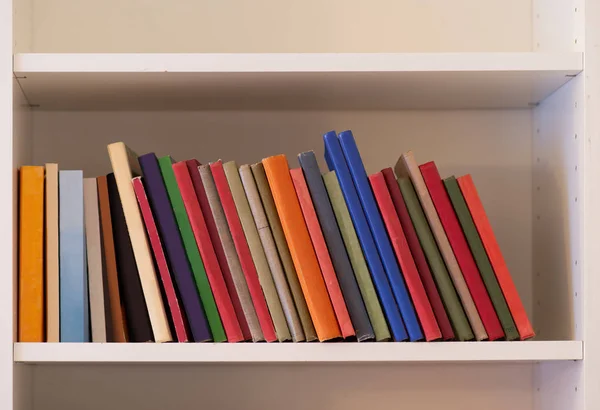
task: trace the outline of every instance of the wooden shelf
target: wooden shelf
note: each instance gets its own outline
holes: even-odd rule
[[[14,347],[14,361],[22,363],[219,363],[227,362],[238,363],[296,363],[317,362],[324,363],[343,362],[347,363],[374,362],[388,363],[397,362],[528,362],[578,360],[583,358],[581,341],[529,341],[527,342],[455,342],[433,343],[403,343],[289,344],[112,344],[32,343],[17,343]]]
[[[531,53],[356,54],[18,54],[13,57],[15,75],[30,104],[44,110],[207,110],[239,109],[342,110],[521,108],[537,104],[583,70],[583,54],[575,52],[557,53]]]

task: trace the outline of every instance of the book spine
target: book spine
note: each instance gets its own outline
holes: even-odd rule
[[[205,265],[206,272],[224,328],[228,342],[232,343],[239,342],[244,340],[241,329],[237,320],[236,314],[223,277],[208,231],[202,211],[200,207],[188,169],[185,162],[180,162],[173,165],[173,169],[192,228],[193,233],[203,261]]]
[[[303,172],[301,168],[290,169],[290,174],[296,193],[313,246],[330,299],[343,337],[348,338],[356,335],[343,297],[321,229],[308,189]]]
[[[525,340],[534,337],[535,333],[523,305],[503,257],[492,228],[472,179],[471,175],[466,175],[457,179],[460,188],[466,202],[476,228],[492,265],[495,274],[518,330],[521,340]]]
[[[268,221],[286,276],[302,326],[303,331],[306,341],[310,342],[317,340],[317,336],[300,284],[278,214],[276,208],[263,165],[259,162],[251,166],[252,170]]]
[[[173,324],[178,342],[190,342],[179,301],[171,278],[171,275],[156,224],[141,177],[135,177],[132,181],[146,228],[158,270],[166,297],[170,313],[171,321]]]
[[[18,341],[23,342],[45,342],[44,329],[44,225],[44,167],[38,166],[23,166],[20,170],[19,233],[19,312]],[[79,277],[72,278],[74,287],[78,287]],[[78,276],[78,271],[68,272]],[[70,309],[75,309],[79,306],[69,306]],[[68,323],[69,328],[75,324]]]
[[[59,342],[60,338],[59,268],[59,210],[58,199],[59,195],[58,190],[58,165],[49,163],[45,165],[46,174],[45,189],[45,198],[46,202],[45,211],[45,250],[46,288],[46,342]]]
[[[422,176],[420,172],[413,154],[410,150],[409,152],[402,154],[396,165],[396,174],[409,176],[414,185],[416,191],[440,251],[461,301],[470,323],[474,334],[477,340],[483,340],[488,338],[487,334],[459,266],[435,208]]]
[[[519,334],[517,330],[493,270],[486,253],[482,242],[478,234],[472,218],[455,177],[454,176],[444,179],[444,185],[453,205],[467,240],[468,244],[476,263],[484,283],[485,283],[484,292],[486,288],[493,305],[492,310],[495,310],[502,326],[499,333],[503,332],[507,340],[514,340],[519,338]]]
[[[387,323],[372,280],[355,230],[335,172],[334,170],[323,174],[323,180],[334,211],[336,220],[345,246],[344,252],[347,251],[362,297],[360,300],[364,301],[365,306],[371,323],[373,327],[376,341],[388,341],[391,337]]]
[[[454,333],[445,308],[435,283],[415,229],[393,171],[391,168],[385,168],[382,172],[394,206],[397,213],[411,253],[420,276],[428,298],[433,310],[444,340],[450,340],[455,338]]]
[[[456,336],[460,341],[472,340],[474,336],[468,321],[439,250],[436,244],[435,239],[420,203],[416,192],[410,179],[404,176],[400,176],[397,181],[406,204],[412,222],[427,260],[443,301]]]
[[[293,301],[291,294],[268,222],[260,197],[255,180],[249,165],[242,165],[239,170],[240,176],[250,207],[256,228],[261,241],[279,298],[292,339],[295,342],[304,341],[305,339],[300,320]]]
[[[204,186],[200,172],[200,164],[197,160],[193,159],[186,162],[192,181],[206,224],[211,242],[217,258],[230,298],[232,302],[238,323],[242,332],[243,340],[250,340],[252,337],[244,312],[240,299],[236,290],[234,280],[228,264],[227,259],[219,233]]]
[[[434,162],[429,162],[418,167],[421,173],[448,239],[469,290],[484,326],[489,340],[497,340],[505,336],[477,266],[470,251],[462,229],[450,199]]]
[[[83,177],[82,171],[59,171],[59,231],[61,245],[60,250],[60,295],[70,295],[60,299],[61,326],[60,331],[60,342],[90,342],[89,325],[89,311],[88,284],[86,264],[86,248],[84,218]],[[40,216],[44,211],[40,209]],[[38,334],[42,335],[42,329]]]
[[[410,252],[407,241],[401,226],[400,221],[393,205],[383,174],[380,172],[370,176],[369,179],[395,253],[398,260],[413,303],[422,327],[425,338],[428,341],[436,340],[441,338],[441,332],[438,325],[432,308],[420,278],[413,258]]]

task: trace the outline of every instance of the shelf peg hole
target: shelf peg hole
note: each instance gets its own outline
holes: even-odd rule
[[[575,169],[576,172],[578,170],[578,166],[576,164]]]
[[[574,137],[576,140],[578,136],[577,132]]]
[[[575,198],[575,202],[578,202],[578,198],[576,196]]]
[[[579,265],[578,264],[578,262],[576,259],[575,261],[575,266]]]

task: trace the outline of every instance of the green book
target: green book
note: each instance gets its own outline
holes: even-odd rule
[[[345,201],[336,175],[334,170],[324,174],[323,178],[345,246],[347,250],[349,258],[371,323],[375,334],[376,341],[386,341],[391,338],[388,326],[369,272],[364,256]]]
[[[487,290],[502,326],[507,340],[519,340],[519,335],[505,300],[490,262],[467,205],[465,201],[455,176],[450,176],[443,181],[468,243]]]
[[[428,262],[453,328],[457,338],[462,341],[474,339],[474,335],[471,329],[468,321],[436,243],[434,237],[414,188],[408,176],[396,179],[400,188],[420,243]]]
[[[212,334],[214,342],[224,342],[227,340],[204,267],[188,217],[181,194],[178,187],[173,169],[172,168],[173,160],[169,155],[158,159],[160,169],[176,219],[186,252],[194,277],[195,281]]]

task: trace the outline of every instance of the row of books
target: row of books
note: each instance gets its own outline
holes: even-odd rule
[[[208,342],[345,341],[524,340],[535,336],[470,176],[441,178],[433,161],[418,167],[412,152],[403,153],[393,169],[389,167],[368,177],[351,131],[325,133],[325,159],[330,171],[322,174],[313,151],[298,154],[300,168],[290,169],[285,155],[271,156],[251,166],[219,161],[204,165],[195,160],[175,162],[169,156],[137,155],[121,142],[107,146],[113,173],[95,178],[83,178],[82,171],[59,170],[56,164],[20,168],[19,315],[19,340],[23,342]]]

